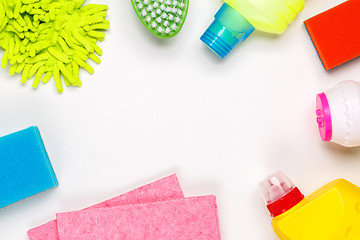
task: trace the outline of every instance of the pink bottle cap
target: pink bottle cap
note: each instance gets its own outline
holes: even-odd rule
[[[332,124],[330,108],[329,103],[327,97],[325,93],[321,93],[317,95],[316,105],[316,109],[317,121],[319,129],[320,134],[323,141],[331,141],[333,132],[332,129]]]
[[[304,195],[300,191],[282,172],[277,172],[277,173],[269,177],[260,183],[260,189],[268,209],[272,217],[275,217],[282,214],[286,212],[292,208],[304,199]]]

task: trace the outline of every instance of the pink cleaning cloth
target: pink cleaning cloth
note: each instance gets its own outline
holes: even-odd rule
[[[160,240],[220,240],[219,224],[218,220],[216,200],[215,196],[207,196],[203,197],[186,198],[160,202],[122,206],[110,208],[103,208],[57,214],[57,218],[59,235],[60,240]]]
[[[167,177],[124,194],[95,205],[87,209],[100,208],[111,207],[123,205],[144,203],[160,201],[182,198],[185,198],[181,188],[176,175],[171,176]],[[57,221],[54,220],[35,228],[31,229],[27,232],[30,240],[59,240],[57,225]]]

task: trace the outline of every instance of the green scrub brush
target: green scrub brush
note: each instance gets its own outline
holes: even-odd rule
[[[108,6],[104,5],[90,4],[82,7],[84,0],[0,0],[0,45],[5,51],[0,67],[6,68],[7,64],[10,63],[10,74],[22,73],[21,83],[25,84],[27,80],[35,76],[32,87],[36,88],[40,82],[47,83],[53,76],[55,81],[56,87],[59,93],[63,92],[62,78],[67,86],[75,86],[80,87],[82,84],[79,78],[79,69],[83,68],[93,75],[94,69],[86,62],[89,58],[97,63],[101,62],[98,56],[102,55],[102,51],[96,44],[98,40],[103,41],[106,35],[101,31],[109,29],[109,23],[106,18]]]
[[[185,21],[187,15],[189,4],[189,0],[131,0],[134,9],[141,22],[146,26],[149,31],[159,38],[165,39],[173,37],[178,34],[182,27]]]

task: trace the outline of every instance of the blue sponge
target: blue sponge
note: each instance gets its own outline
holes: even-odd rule
[[[26,129],[0,138],[0,208],[21,200],[36,194],[54,187],[58,185],[57,179],[51,164],[39,131],[37,127],[31,127]]]

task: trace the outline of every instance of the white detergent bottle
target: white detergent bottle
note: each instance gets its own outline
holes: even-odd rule
[[[345,81],[339,83],[334,87],[325,92],[321,93],[317,95],[316,111],[318,124],[321,137],[324,141],[329,141],[348,147],[356,147],[360,146],[360,83],[353,81]]]

